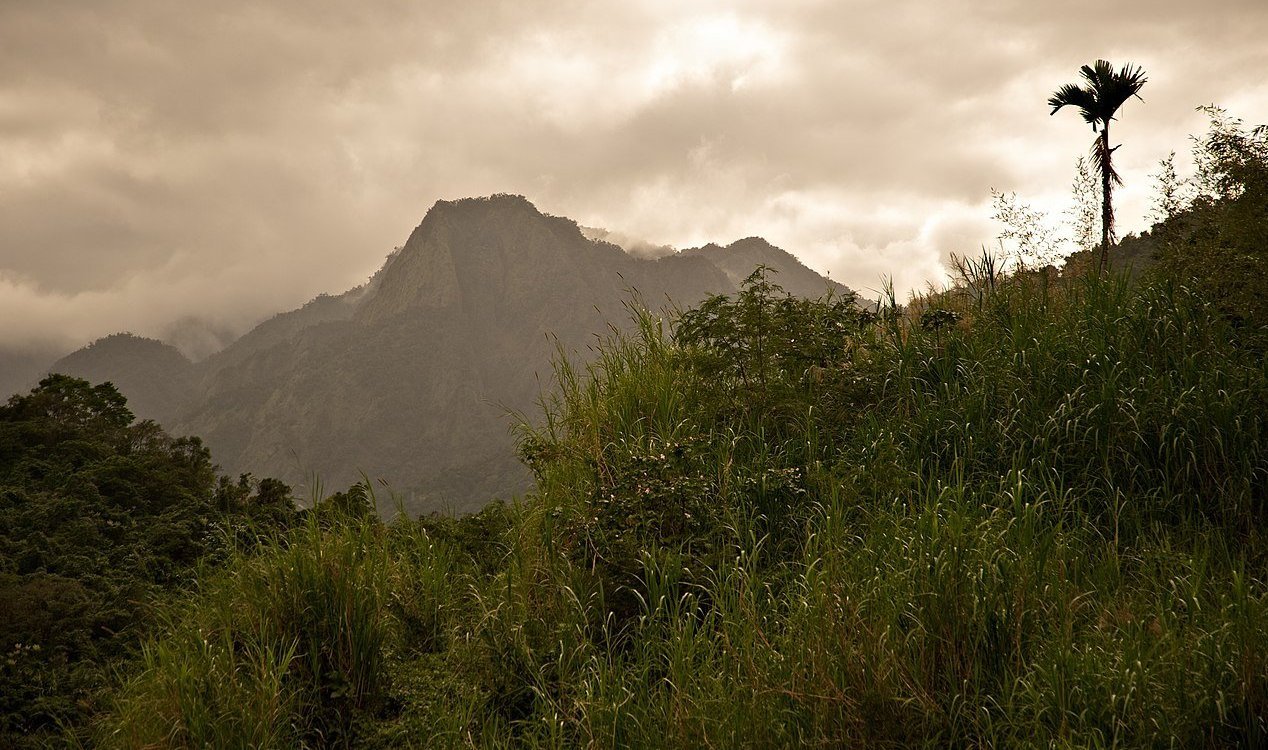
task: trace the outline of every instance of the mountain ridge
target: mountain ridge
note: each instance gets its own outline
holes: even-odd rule
[[[436,202],[369,282],[339,295],[320,295],[299,308],[273,316],[203,361],[179,361],[152,346],[153,363],[129,365],[146,377],[124,377],[127,367],[93,366],[90,375],[111,380],[135,403],[138,416],[156,418],[174,432],[202,436],[225,471],[278,477],[300,487],[313,485],[318,468],[326,486],[344,486],[365,476],[390,482],[409,511],[472,510],[490,498],[526,491],[530,476],[515,458],[508,412],[529,413],[552,376],[551,360],[560,351],[583,360],[594,336],[627,322],[626,303],[634,293],[652,310],[692,305],[713,294],[729,293],[760,263],[778,271],[773,280],[802,297],[850,291],[805,267],[791,254],[757,238],[687,250],[654,259],[635,257],[613,243],[588,238],[576,221],[543,213],[523,196],[501,195]],[[169,382],[184,394],[177,399],[164,387],[156,400],[142,391],[154,382]],[[58,363],[71,374],[87,374],[75,354]]]

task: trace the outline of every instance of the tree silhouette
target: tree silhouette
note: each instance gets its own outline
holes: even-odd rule
[[[1079,69],[1086,85],[1067,84],[1058,89],[1048,100],[1054,114],[1066,105],[1077,107],[1083,117],[1099,134],[1091,149],[1092,161],[1102,180],[1102,236],[1100,268],[1103,273],[1108,263],[1108,249],[1114,238],[1113,228],[1112,189],[1114,184],[1123,184],[1113,166],[1112,155],[1117,146],[1111,148],[1109,142],[1109,125],[1120,106],[1129,98],[1136,96],[1147,80],[1142,68],[1128,63],[1116,71],[1110,62],[1098,59],[1093,66],[1084,65]]]

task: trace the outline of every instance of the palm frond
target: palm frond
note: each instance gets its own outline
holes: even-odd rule
[[[1112,63],[1103,59],[1099,59],[1091,66],[1085,65],[1080,67],[1080,73],[1092,89],[1097,90],[1104,86],[1107,81],[1113,77],[1114,73]]]
[[[1066,105],[1076,107],[1087,122],[1094,125],[1097,121],[1097,100],[1093,90],[1082,88],[1074,84],[1066,84],[1057,90],[1048,100],[1048,105],[1054,108],[1050,114],[1054,114]]]
[[[1080,75],[1087,84],[1081,87],[1075,84],[1068,84],[1058,89],[1048,101],[1053,108],[1053,114],[1065,105],[1073,105],[1078,107],[1083,118],[1095,128],[1098,123],[1108,123],[1125,101],[1133,96],[1139,97],[1139,91],[1148,80],[1141,66],[1126,64],[1116,71],[1110,62],[1098,59],[1094,64],[1081,66]]]
[[[1110,118],[1117,111],[1120,106],[1133,96],[1139,97],[1139,92],[1147,80],[1142,68],[1128,63],[1104,81],[1098,97],[1102,106]]]

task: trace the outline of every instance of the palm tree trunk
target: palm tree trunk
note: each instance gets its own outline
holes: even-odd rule
[[[1101,164],[1103,196],[1102,207],[1102,239],[1100,261],[1100,273],[1104,274],[1108,264],[1108,252],[1112,234],[1113,215],[1111,202],[1112,182],[1111,154],[1109,143],[1109,124],[1108,120],[1103,123],[1101,135],[1101,145],[1102,155]]]

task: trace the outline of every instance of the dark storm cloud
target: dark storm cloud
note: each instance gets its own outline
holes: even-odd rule
[[[904,289],[940,277],[945,256],[991,240],[989,189],[1013,190],[1056,213],[1065,205],[1074,159],[1086,151],[1092,133],[1074,116],[1047,117],[1046,96],[1096,56],[1144,64],[1151,75],[1144,102],[1130,102],[1115,135],[1126,180],[1120,213],[1128,227],[1140,226],[1154,163],[1203,124],[1193,107],[1215,101],[1253,122],[1268,121],[1267,50],[1268,6],[1258,0],[1203,5],[1186,2],[811,2],[372,2],[227,0],[197,5],[158,0],[0,0],[0,345],[53,339],[76,343],[120,329],[179,338],[199,352],[260,317],[364,280],[437,199],[504,191],[523,193],[545,210],[656,243],[686,245],[762,234],[846,283],[868,289],[887,273]]]

